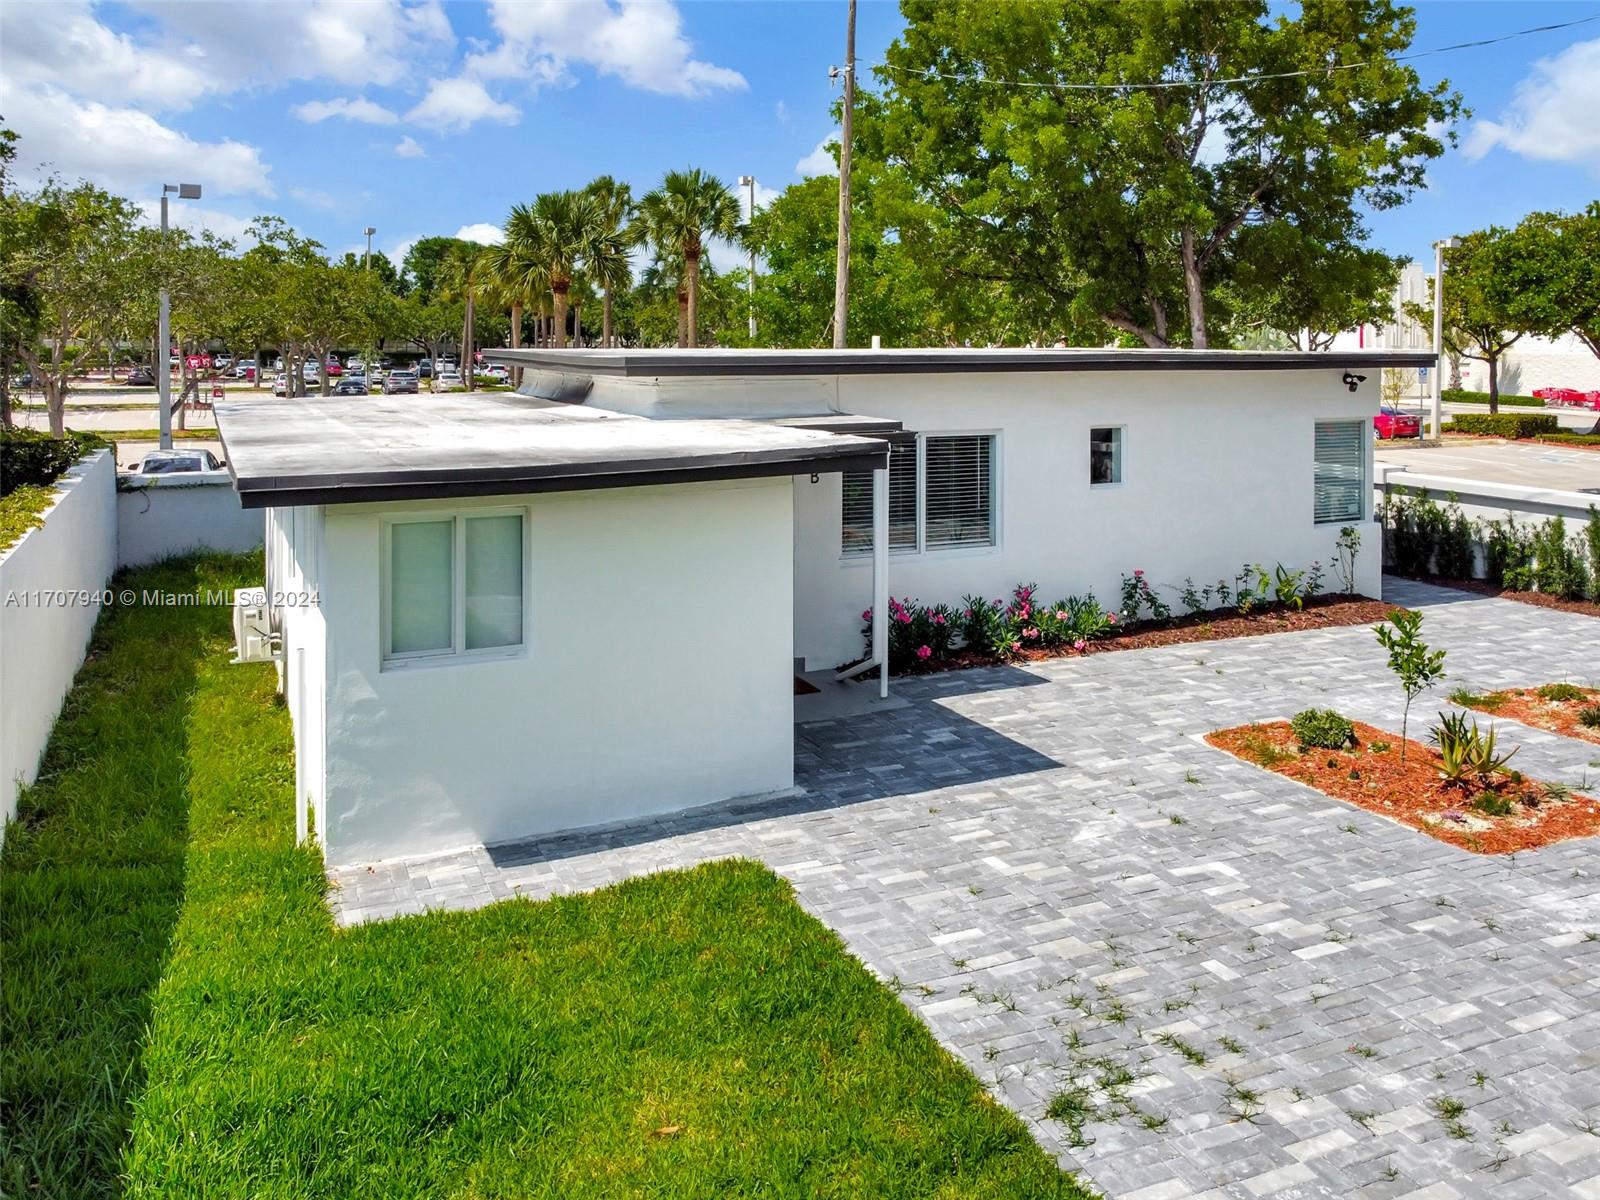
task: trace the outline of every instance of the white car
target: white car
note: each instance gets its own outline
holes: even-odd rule
[[[366,364],[362,358],[356,357],[347,361],[344,368],[347,374],[366,374]]]
[[[479,370],[478,374],[492,378],[501,383],[508,381],[509,377],[509,370],[501,364],[492,364]]]
[[[432,381],[431,388],[432,392],[462,391],[467,389],[461,374],[453,370],[446,370],[437,375]]]
[[[174,450],[154,450],[146,454],[137,469],[140,475],[168,475],[212,472],[222,470],[226,465],[208,450]]]
[[[232,355],[225,352],[213,356],[212,361],[213,368],[220,370],[224,370],[230,368],[234,361]]]

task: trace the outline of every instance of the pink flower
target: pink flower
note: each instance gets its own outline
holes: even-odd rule
[[[897,619],[900,623],[905,624],[911,623],[912,619],[903,609],[897,615]]]
[[[862,619],[865,621],[871,620],[872,616],[872,609],[868,608],[862,612]]]
[[[933,623],[937,625],[942,626],[946,624],[946,619],[942,613],[935,613],[932,618]]]
[[[963,609],[963,616],[968,619],[972,618],[973,614],[973,610],[971,608]]]
[[[919,660],[925,660],[931,657],[932,651],[928,645],[922,645],[916,650],[916,655]]]
[[[1064,621],[1069,620],[1069,613],[1064,609],[1057,611],[1055,615],[1057,620]]]
[[[993,607],[998,608],[1002,607],[1002,601],[998,599],[992,601]]]
[[[1107,612],[1106,617],[1107,621],[1112,624],[1116,624],[1118,620],[1117,614],[1113,612]]]
[[[1141,569],[1135,569],[1133,573],[1134,577],[1139,578],[1144,575],[1144,571]]]
[[[1023,602],[1020,606],[1018,615],[1025,619],[1031,615],[1031,608],[1029,604]]]
[[[1081,638],[1074,642],[1074,649],[1081,653],[1086,649],[1087,642]]]

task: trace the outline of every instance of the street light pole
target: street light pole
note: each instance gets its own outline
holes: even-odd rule
[[[375,348],[369,336],[369,344],[364,362],[364,378],[370,381],[374,378],[375,358]],[[370,277],[370,266],[371,244],[372,238],[376,231],[375,227],[367,226],[363,230],[366,240],[366,247],[363,263],[363,271]],[[368,388],[369,393],[371,385],[369,381]]]
[[[171,423],[170,304],[169,291],[165,284],[165,264],[163,263],[163,283],[159,291],[159,298],[157,348],[160,361],[156,364],[159,408],[158,418],[159,444],[162,449],[171,449],[173,445]],[[164,251],[168,229],[168,193],[177,193],[180,199],[200,199],[202,186],[195,184],[163,184],[160,202],[160,220],[161,242]]]
[[[753,343],[757,333],[757,324],[755,312],[755,298],[756,255],[753,240],[749,244],[749,251],[747,288],[749,300],[748,331]],[[755,213],[755,179],[753,175],[742,175],[739,180],[740,184],[748,189],[749,220],[752,224]]]
[[[1442,296],[1445,265],[1444,251],[1460,246],[1460,239],[1453,236],[1434,243],[1436,255],[1436,270],[1434,278],[1434,310],[1432,340],[1435,361],[1430,403],[1430,433],[1433,438],[1441,437],[1442,421],[1442,378],[1444,366]]]

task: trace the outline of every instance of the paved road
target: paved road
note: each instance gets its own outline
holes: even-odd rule
[[[899,979],[901,997],[1050,1150],[1116,1200],[1323,1200],[1373,1198],[1594,1200],[1600,1189],[1600,865],[1595,838],[1497,858],[1472,855],[1218,752],[1200,740],[1206,731],[1325,705],[1383,728],[1399,730],[1402,699],[1369,628],[1364,626],[1109,654],[900,681],[900,710],[797,727],[796,774],[807,795],[769,804],[732,805],[627,828],[334,873],[330,899],[342,923],[594,888],[641,873],[733,855],[765,861],[882,980]],[[1428,640],[1449,652],[1450,683],[1478,690],[1559,680],[1600,683],[1593,618],[1389,580],[1388,597],[1426,610]],[[1600,747],[1500,722],[1524,770],[1545,780],[1594,786]],[[1052,1097],[1077,1086],[1092,1115],[1078,1138],[1044,1113]],[[1136,1111],[1108,1112],[1120,1076]],[[1434,692],[1413,719],[1448,705]],[[1463,1105],[1455,1132],[1440,1116]]]
[[[1410,442],[1382,442],[1376,447],[1375,458],[1379,464],[1400,465],[1413,472],[1570,491],[1600,492],[1600,451],[1547,444],[1522,444],[1472,440],[1449,441],[1439,446],[1420,446]]]

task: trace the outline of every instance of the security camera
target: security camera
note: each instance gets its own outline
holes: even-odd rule
[[[1356,392],[1359,384],[1365,382],[1366,376],[1347,371],[1343,373],[1341,382],[1345,384],[1350,392]]]

